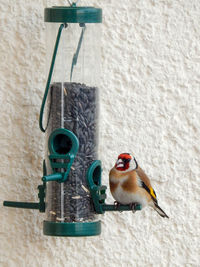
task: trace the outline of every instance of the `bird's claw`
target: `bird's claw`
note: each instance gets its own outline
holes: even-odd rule
[[[121,204],[119,202],[115,201],[114,202],[115,210],[118,210]],[[123,211],[118,211],[121,212]]]
[[[136,211],[136,205],[137,207],[138,203],[132,203],[128,206],[130,206],[130,208],[134,214]]]
[[[120,203],[116,201],[114,201],[115,210],[116,209],[119,207],[120,207]]]

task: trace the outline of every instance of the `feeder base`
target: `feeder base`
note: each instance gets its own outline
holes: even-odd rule
[[[72,236],[76,237],[81,236],[92,236],[99,235],[101,232],[101,221],[89,222],[74,222],[70,223],[58,222],[44,221],[43,224],[43,231],[44,235],[55,236]]]

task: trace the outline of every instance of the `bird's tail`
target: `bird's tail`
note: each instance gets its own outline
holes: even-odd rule
[[[154,208],[162,218],[163,217],[169,218],[167,214],[159,207],[157,203],[154,203]]]

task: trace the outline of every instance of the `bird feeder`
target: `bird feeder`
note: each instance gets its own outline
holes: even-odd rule
[[[106,211],[114,211],[131,210],[129,206],[119,206],[105,204],[106,194],[106,186],[101,186],[101,163],[98,159],[98,112],[99,100],[98,96],[99,92],[100,54],[100,25],[102,21],[102,9],[91,7],[79,7],[73,2],[70,6],[62,6],[47,8],[44,11],[44,19],[46,24],[47,42],[47,65],[50,66],[44,95],[40,112],[39,125],[42,132],[45,132],[46,140],[46,147],[45,158],[43,162],[43,170],[42,185],[38,185],[39,195],[39,202],[35,203],[4,201],[4,206],[22,208],[37,209],[41,212],[45,212],[46,216],[43,225],[43,231],[45,235],[60,236],[89,236],[101,234],[101,223],[98,218],[98,214],[102,214]],[[135,210],[141,209],[141,205],[136,205]]]

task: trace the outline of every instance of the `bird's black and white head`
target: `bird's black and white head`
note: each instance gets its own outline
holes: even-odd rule
[[[131,171],[137,169],[138,167],[137,161],[136,161],[135,157],[128,153],[123,153],[119,155],[115,165],[115,167],[118,171],[125,172]]]

